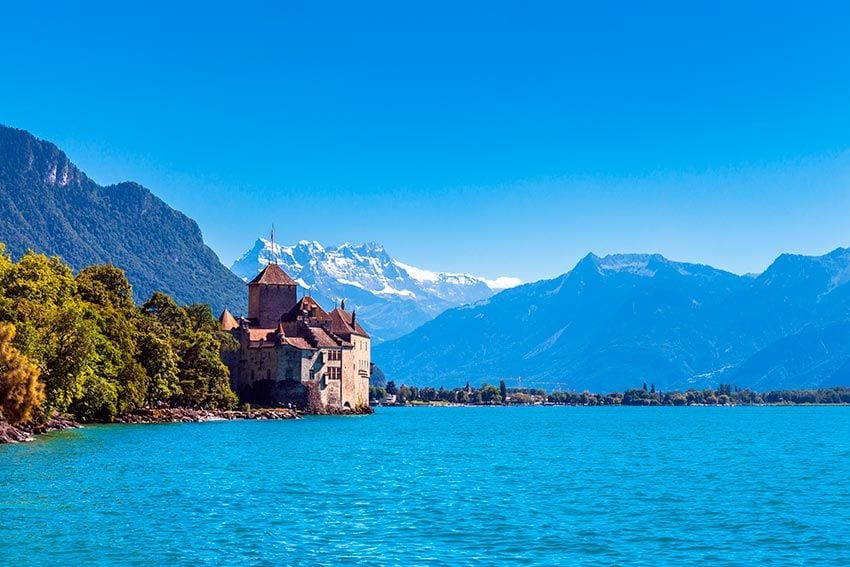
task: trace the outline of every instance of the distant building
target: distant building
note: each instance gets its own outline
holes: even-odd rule
[[[355,312],[344,311],[344,302],[327,313],[312,297],[306,296],[297,301],[297,283],[275,263],[269,263],[248,285],[248,317],[236,319],[227,309],[220,316],[221,329],[231,333],[239,343],[238,350],[224,353],[224,360],[230,370],[232,387],[242,401],[262,405],[291,405],[312,411],[356,410],[368,407],[370,367],[370,337],[357,321]]]

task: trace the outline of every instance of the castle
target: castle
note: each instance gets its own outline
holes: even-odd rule
[[[356,311],[345,312],[344,301],[328,313],[310,296],[297,299],[297,284],[277,263],[271,262],[248,284],[248,317],[236,319],[226,308],[220,316],[221,329],[230,333],[239,343],[238,350],[225,352],[222,357],[230,370],[232,387],[242,401],[262,405],[285,406],[290,405],[313,412],[356,411],[368,408],[370,365],[370,337],[356,321]]]

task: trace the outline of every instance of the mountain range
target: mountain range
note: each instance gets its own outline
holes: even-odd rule
[[[400,337],[452,307],[468,304],[491,297],[494,292],[520,284],[517,278],[503,277],[492,280],[464,273],[436,272],[414,267],[392,258],[381,244],[373,243],[356,245],[348,244],[324,247],[319,242],[303,240],[294,245],[281,245],[259,237],[251,249],[247,251],[231,266],[231,270],[245,281],[251,280],[270,260],[279,263],[301,286],[302,292],[312,295],[319,303],[330,307],[345,298],[347,305],[355,309],[376,343]]]
[[[28,249],[61,257],[76,270],[96,263],[111,263],[123,269],[134,287],[135,300],[142,301],[158,290],[168,293],[181,303],[206,302],[217,310],[226,306],[243,312],[247,303],[244,283],[223,266],[214,252],[204,244],[199,226],[192,219],[170,207],[147,189],[134,182],[124,182],[108,186],[98,185],[77,168],[54,144],[36,138],[27,132],[0,125],[0,240],[14,257],[19,257]]]
[[[515,287],[472,305],[451,309],[407,335],[376,347],[372,359],[397,383],[455,386],[470,382],[506,380],[512,386],[520,378],[523,384],[564,389],[603,391],[636,387],[647,381],[663,389],[696,387],[728,383],[760,390],[850,384],[850,250],[841,248],[819,257],[783,254],[762,274],[740,276],[707,266],[670,261],[659,255],[585,256],[572,270],[556,278]]]
[[[0,240],[15,258],[29,249],[60,256],[76,270],[95,263],[111,263],[125,270],[139,302],[160,289],[182,303],[207,302],[217,311],[226,306],[238,314],[246,311],[245,279],[274,257],[311,294],[328,307],[344,297],[376,339],[373,357],[390,379],[412,385],[449,385],[504,379],[513,386],[521,376],[524,385],[601,391],[633,387],[645,381],[666,389],[729,383],[761,390],[850,384],[850,251],[840,248],[820,257],[783,254],[762,274],[740,276],[707,266],[670,261],[659,255],[586,256],[571,271],[552,279],[516,286],[513,277],[493,281],[466,274],[427,271],[398,261],[377,244],[324,247],[315,241],[275,247],[261,239],[228,270],[204,243],[198,225],[134,181],[102,186],[87,177],[54,145],[21,130],[0,126]]]

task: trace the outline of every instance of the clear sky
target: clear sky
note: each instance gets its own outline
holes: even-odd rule
[[[819,254],[850,243],[850,3],[846,2],[451,2],[251,2],[225,3],[5,2],[0,9],[0,121],[56,143],[98,183],[135,180],[198,221],[207,242],[228,265],[274,222],[279,240],[317,239],[323,243],[379,241],[398,259],[426,268],[537,279],[562,273],[588,252],[660,252],[674,259],[707,263],[736,272],[761,271],[781,251]]]

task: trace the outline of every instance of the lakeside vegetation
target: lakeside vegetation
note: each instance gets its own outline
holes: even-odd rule
[[[229,384],[229,373],[220,356],[221,349],[236,348],[232,337],[222,332],[208,305],[194,304],[181,307],[167,295],[156,291],[141,307],[134,304],[132,288],[123,271],[109,264],[84,268],[76,275],[59,258],[28,252],[15,263],[0,242],[0,419],[15,424],[46,422],[53,414],[69,414],[79,421],[113,421],[117,415],[147,407],[170,406],[212,409],[231,409],[238,401]]]
[[[722,383],[716,388],[694,389],[666,392],[657,391],[654,385],[643,384],[641,388],[628,389],[623,392],[600,393],[555,391],[548,393],[544,389],[528,388],[507,388],[502,380],[498,386],[485,384],[478,388],[471,387],[448,389],[443,388],[396,386],[392,380],[383,387],[373,386],[370,390],[370,398],[374,403],[392,405],[450,404],[465,405],[560,405],[583,406],[693,406],[698,405],[721,406],[756,405],[850,404],[850,387],[843,387],[757,392]]]
[[[173,407],[219,410],[235,408],[238,399],[230,388],[228,368],[221,361],[220,351],[237,347],[229,334],[223,332],[207,304],[180,306],[167,295],[156,291],[141,307],[134,304],[132,288],[123,271],[111,265],[89,266],[75,275],[59,258],[28,252],[15,263],[0,242],[0,420],[12,424],[43,423],[56,414],[69,415],[82,422],[111,422],[119,415],[146,408]],[[850,404],[850,388],[756,392],[726,384],[714,389],[693,389],[681,392],[659,392],[652,386],[611,393],[570,392],[507,388],[505,383],[453,389],[399,386],[384,380],[379,368],[374,367],[375,377],[386,385],[371,387],[370,398],[375,403],[406,404],[536,405],[541,404],[596,406],[601,405],[653,406],[797,404]]]

